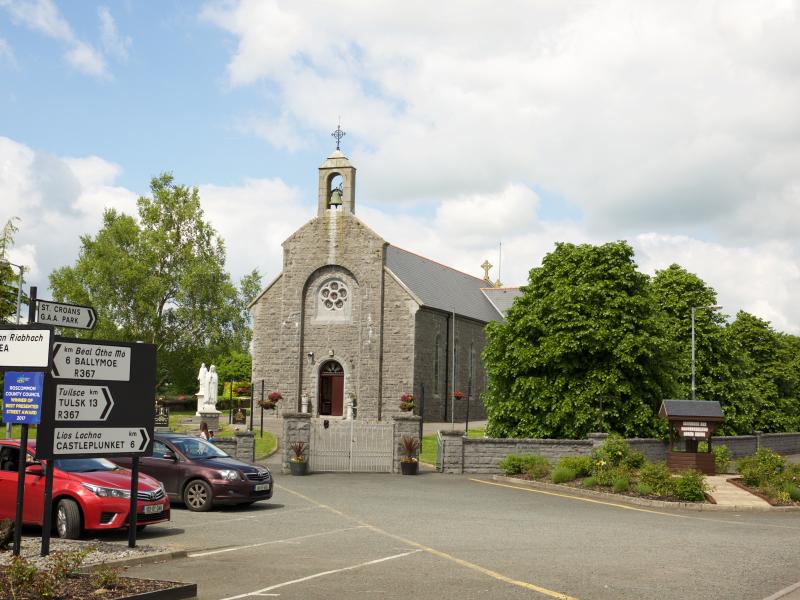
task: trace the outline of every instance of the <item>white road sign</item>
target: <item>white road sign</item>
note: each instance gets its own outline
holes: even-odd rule
[[[114,401],[107,386],[66,384],[57,384],[56,389],[55,421],[106,421],[114,405]]]
[[[93,329],[97,319],[96,314],[93,308],[89,307],[67,304],[49,301],[37,300],[36,319],[38,323],[48,324],[56,326],[84,329]]]
[[[56,427],[54,431],[53,455],[68,454],[76,454],[99,455],[131,453],[140,452],[144,450],[150,440],[147,430],[143,428],[114,427],[106,428],[64,428]]]
[[[130,381],[131,358],[132,352],[131,347],[101,345],[86,343],[76,343],[58,342],[53,345],[53,361],[52,374],[55,379]]]
[[[2,328],[0,332],[0,368],[12,367],[40,369],[48,367],[51,342],[51,330],[45,329]]]

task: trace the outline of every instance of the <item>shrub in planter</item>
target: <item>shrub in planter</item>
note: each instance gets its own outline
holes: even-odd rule
[[[636,485],[636,493],[643,496],[650,496],[654,494],[654,490],[650,485],[640,482]]]
[[[701,501],[705,499],[704,493],[707,489],[705,477],[701,472],[690,469],[680,473],[680,474],[675,480],[675,494],[681,501]]]
[[[630,475],[620,475],[614,479],[612,486],[613,492],[618,493],[627,492],[630,488]]]
[[[531,479],[544,479],[550,474],[551,466],[549,462],[545,457],[537,455],[530,455],[529,459],[526,464],[526,472]]]
[[[591,475],[594,464],[590,456],[576,456],[572,457],[565,457],[561,458],[556,468],[565,468],[575,472],[576,477],[585,477]]]
[[[783,491],[786,492],[791,500],[796,502],[800,501],[800,487],[791,482],[786,481],[783,485]]]
[[[290,458],[290,470],[293,475],[305,475],[307,471],[307,462],[305,454],[307,444],[303,441],[295,441],[289,445],[293,455]]]
[[[607,466],[602,466],[596,467],[593,473],[593,476],[596,481],[597,485],[606,486],[613,486],[615,481],[622,478],[630,479],[630,470],[623,465],[613,467],[609,467]]]
[[[552,472],[551,477],[552,481],[558,484],[567,482],[575,480],[577,476],[576,472],[568,467],[562,466],[557,466]]]
[[[675,485],[670,471],[665,462],[647,463],[639,470],[639,483],[648,486],[657,496],[671,496],[675,494]]]
[[[523,473],[527,473],[530,466],[536,464],[541,464],[543,461],[547,466],[547,471],[549,472],[550,465],[545,457],[538,455],[524,455],[510,454],[499,462],[499,466],[505,475],[510,476],[518,475]]]
[[[610,434],[603,444],[597,449],[592,452],[592,457],[596,464],[602,462],[604,466],[615,467],[621,465],[631,453],[626,441],[618,434]]]
[[[738,462],[737,469],[746,485],[759,486],[773,483],[779,479],[785,468],[785,461],[780,455],[768,449],[760,448],[754,455],[743,458]]]
[[[717,473],[727,473],[730,466],[731,458],[729,448],[723,444],[722,444],[712,446],[712,451],[714,455],[715,463],[715,468]]]
[[[638,469],[645,464],[646,460],[645,456],[642,452],[636,451],[631,450],[622,460],[622,464],[632,470]]]
[[[581,485],[585,488],[592,488],[597,486],[597,482],[595,478],[593,476],[589,476],[591,477],[588,477],[583,480]]]
[[[403,448],[404,456],[401,460],[401,472],[405,475],[413,475],[417,474],[418,468],[418,453],[420,446],[420,442],[419,438],[410,436],[403,436],[401,440]]]

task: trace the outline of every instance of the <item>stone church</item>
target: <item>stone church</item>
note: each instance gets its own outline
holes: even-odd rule
[[[261,379],[267,393],[278,390],[283,396],[279,411],[308,411],[314,416],[346,416],[348,404],[355,405],[358,420],[384,420],[400,412],[400,396],[408,392],[416,395],[416,412],[427,421],[439,421],[464,420],[468,400],[470,419],[485,418],[485,410],[480,398],[487,385],[481,354],[485,344],[484,327],[488,322],[500,320],[519,292],[516,288],[493,288],[486,274],[482,280],[390,244],[356,217],[356,169],[338,148],[319,167],[317,215],[283,242],[283,270],[259,295],[250,307],[253,318],[253,378],[257,398]],[[454,391],[461,391],[465,398],[450,403]]]

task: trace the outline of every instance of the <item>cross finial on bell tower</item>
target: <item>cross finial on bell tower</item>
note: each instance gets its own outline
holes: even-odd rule
[[[330,134],[336,139],[336,150],[340,150],[340,140],[347,134],[341,129],[340,124],[340,119],[337,125],[337,129]]]
[[[487,260],[486,259],[480,267],[484,270],[484,274],[483,281],[491,285],[491,281],[489,275],[489,270],[494,266]]]

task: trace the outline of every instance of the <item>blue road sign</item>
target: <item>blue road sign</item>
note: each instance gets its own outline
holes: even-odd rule
[[[2,412],[3,423],[35,425],[40,424],[44,377],[44,372],[6,372],[4,378],[4,388]]]

